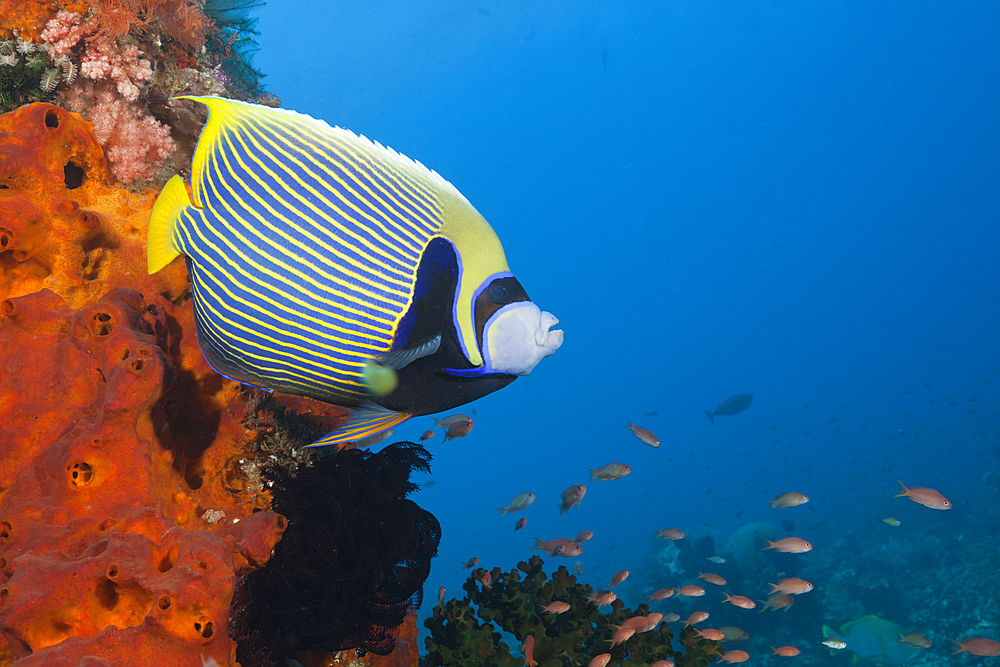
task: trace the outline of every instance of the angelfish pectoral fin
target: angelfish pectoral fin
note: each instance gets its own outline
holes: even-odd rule
[[[408,413],[402,413],[389,410],[373,404],[367,403],[351,410],[347,420],[335,430],[308,446],[313,447],[344,444],[359,441],[389,430],[408,420],[412,415]]]
[[[438,333],[435,337],[422,344],[412,348],[385,353],[378,356],[377,361],[386,367],[396,370],[400,370],[420,358],[431,355],[437,352],[440,347],[441,341],[441,333]]]

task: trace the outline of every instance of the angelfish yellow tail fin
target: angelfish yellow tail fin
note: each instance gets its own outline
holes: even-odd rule
[[[173,242],[173,233],[183,211],[192,204],[186,185],[180,175],[174,175],[166,184],[155,201],[150,216],[147,237],[147,255],[148,273],[153,274],[159,271],[181,254]]]

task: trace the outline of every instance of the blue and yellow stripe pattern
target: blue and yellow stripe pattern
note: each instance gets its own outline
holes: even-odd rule
[[[193,159],[191,193],[177,175],[165,187],[151,213],[148,249],[149,272],[155,273],[179,254],[188,256],[199,341],[208,360],[219,373],[246,383],[352,406],[369,396],[361,377],[366,362],[392,350],[398,326],[412,301],[420,257],[432,238],[451,232],[450,239],[460,251],[463,237],[500,247],[491,228],[447,181],[421,165],[354,134],[297,113],[211,97],[194,97],[210,110]],[[501,247],[499,260],[462,269],[480,273],[507,269]],[[476,348],[471,313],[468,322],[456,322],[460,337]]]

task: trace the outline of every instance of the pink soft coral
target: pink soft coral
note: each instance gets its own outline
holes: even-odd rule
[[[52,57],[57,58],[69,56],[73,48],[83,37],[95,33],[98,27],[96,17],[85,23],[81,23],[82,18],[80,14],[61,9],[46,25],[39,38],[44,42],[50,44]]]
[[[102,39],[87,43],[85,51],[81,59],[81,74],[96,81],[108,78],[114,81],[118,90],[128,101],[133,102],[138,99],[140,85],[150,79],[153,73],[149,60],[139,58],[138,46],[130,45],[121,50],[114,48],[108,48]]]
[[[106,79],[112,80],[121,94],[129,101],[137,101],[141,86],[152,78],[153,71],[149,59],[140,58],[141,53],[135,44],[120,48],[114,40],[99,33],[99,23],[93,18],[83,24],[79,14],[62,10],[48,22],[40,38],[49,44],[52,58],[68,57],[79,41],[84,40],[84,49],[80,59],[80,73],[85,77],[98,81]]]
[[[156,120],[143,108],[129,102],[113,88],[109,80],[98,84],[85,82],[64,96],[64,101],[69,108],[86,109],[86,117],[92,124],[95,137],[104,148],[110,168],[116,179],[122,183],[150,180],[156,176],[158,167],[176,148],[169,128]]]

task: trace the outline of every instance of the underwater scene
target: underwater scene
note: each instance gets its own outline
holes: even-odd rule
[[[1000,4],[987,3],[686,1],[653,3],[448,1],[347,3],[244,0],[0,0],[0,667],[362,667],[702,667],[709,665],[1000,665]]]

